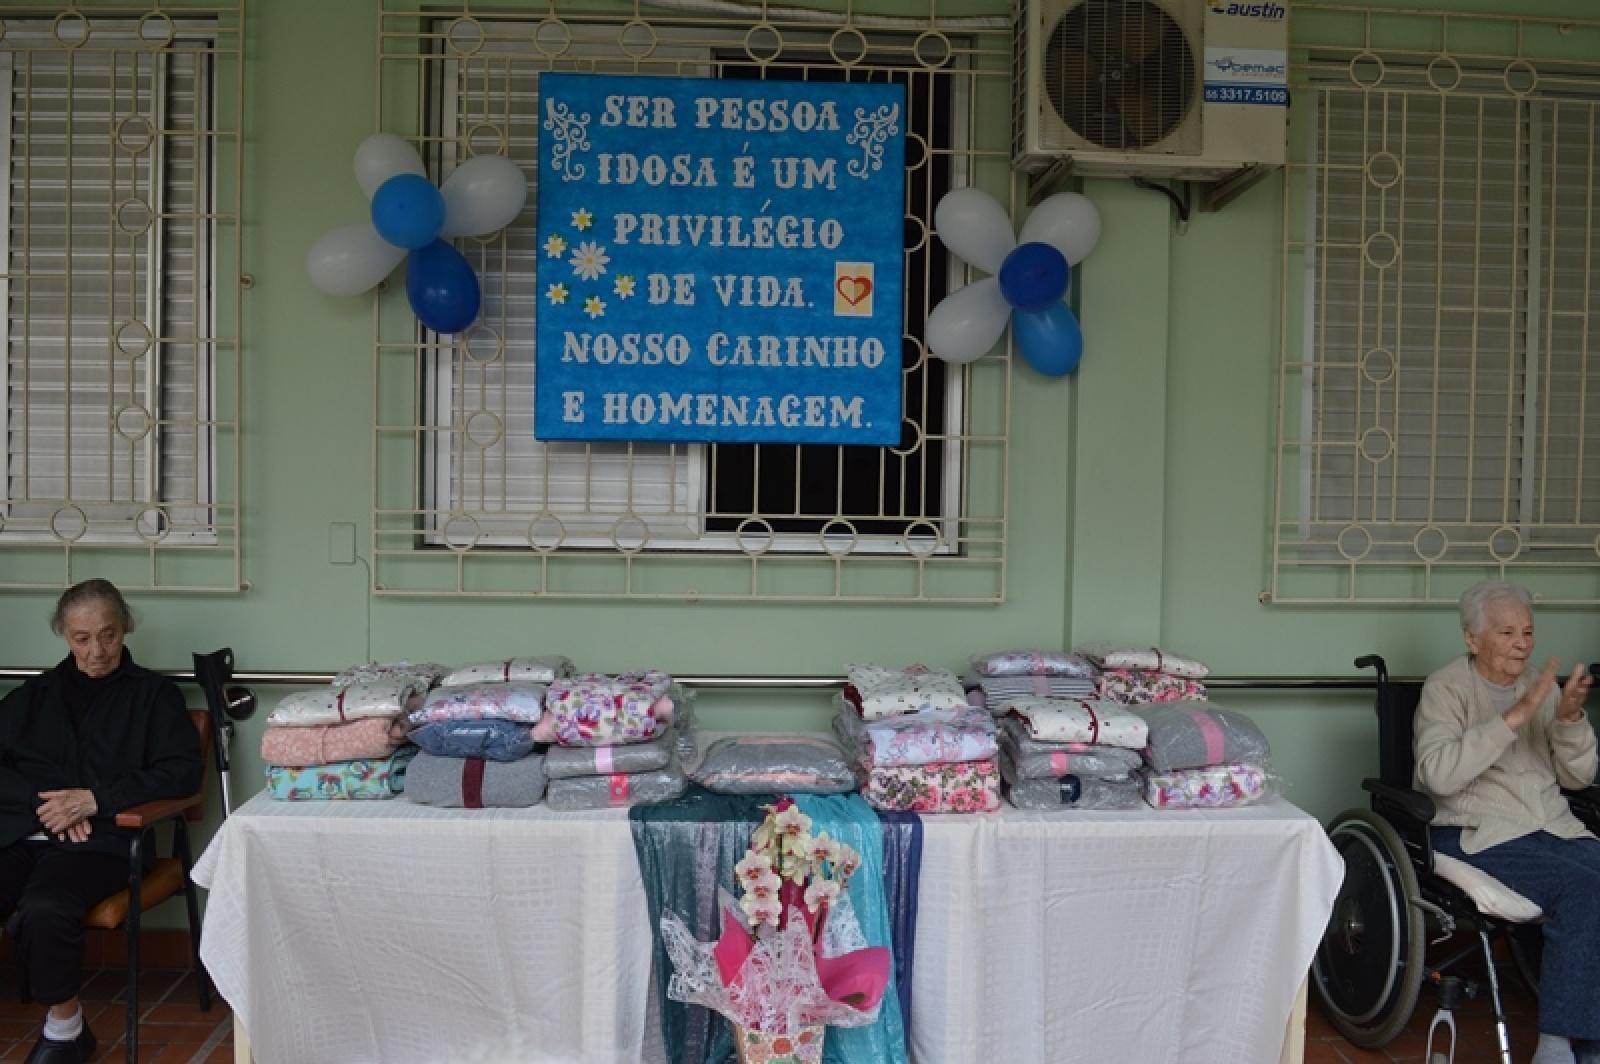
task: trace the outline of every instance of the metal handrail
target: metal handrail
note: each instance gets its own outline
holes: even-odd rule
[[[1250,690],[1370,690],[1377,685],[1372,676],[1287,676],[1247,675],[1207,677],[1204,682],[1209,689]],[[688,687],[704,689],[829,689],[842,686],[846,678],[838,675],[764,675],[711,674],[707,675],[674,675],[677,681]],[[237,684],[313,686],[330,683],[336,674],[331,672],[286,671],[237,671],[230,682]],[[0,667],[0,680],[25,680],[48,670],[36,667]],[[196,678],[191,670],[155,670],[177,682],[192,683]],[[1403,677],[1394,677],[1394,682],[1415,682]]]

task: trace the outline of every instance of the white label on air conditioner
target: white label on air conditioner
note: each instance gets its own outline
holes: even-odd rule
[[[1277,49],[1209,48],[1205,51],[1204,98],[1207,103],[1240,104],[1287,105],[1287,51]]]

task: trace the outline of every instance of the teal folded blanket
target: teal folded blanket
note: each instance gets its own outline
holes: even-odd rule
[[[355,800],[392,798],[404,790],[407,767],[417,753],[417,747],[407,744],[387,758],[348,761],[303,768],[269,766],[266,771],[267,789],[272,798],[280,800]]]

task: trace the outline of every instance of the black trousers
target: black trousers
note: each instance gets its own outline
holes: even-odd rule
[[[82,985],[84,918],[90,908],[127,886],[129,866],[127,857],[101,851],[81,851],[43,841],[25,840],[0,849],[0,919],[13,936],[24,987],[29,989],[32,999],[44,1005],[60,1004],[77,996]]]

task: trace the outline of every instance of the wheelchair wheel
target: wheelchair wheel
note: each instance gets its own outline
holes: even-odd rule
[[[1345,861],[1345,876],[1312,968],[1313,986],[1332,1024],[1351,1042],[1364,1048],[1378,1048],[1392,1040],[1405,1026],[1414,1010],[1423,978],[1426,929],[1423,913],[1413,902],[1420,896],[1415,874],[1402,842],[1387,821],[1367,810],[1349,810],[1337,817],[1329,828],[1330,839]]]

